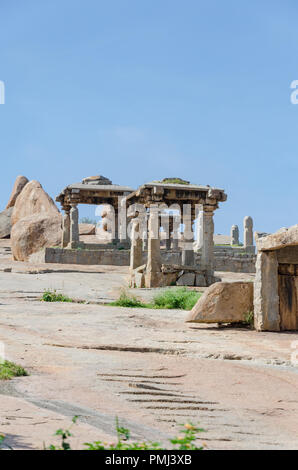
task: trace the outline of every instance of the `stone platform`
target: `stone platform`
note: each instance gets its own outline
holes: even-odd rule
[[[73,249],[47,248],[33,255],[30,259],[33,262],[52,263],[71,264],[94,265],[102,265],[129,266],[130,262],[130,250],[108,247],[96,249],[90,244],[84,249]],[[214,266],[216,271],[246,273],[255,273],[255,268],[256,256],[247,252],[241,248],[219,247],[214,247]],[[181,264],[181,251],[173,251],[161,250],[161,255],[163,264],[172,264],[177,265]],[[200,266],[201,257],[200,253],[195,253],[195,260],[196,266]],[[145,265],[147,258],[147,252],[143,252],[143,262]]]

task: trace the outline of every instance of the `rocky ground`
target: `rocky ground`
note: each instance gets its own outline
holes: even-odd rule
[[[0,339],[4,344],[7,357],[25,367],[31,375],[0,383],[0,432],[6,434],[6,445],[16,449],[39,449],[58,440],[53,435],[56,429],[70,426],[73,415],[79,415],[78,423],[73,428],[73,447],[78,448],[86,441],[102,439],[110,442],[115,439],[114,426],[116,415],[121,424],[131,429],[134,438],[164,441],[180,432],[178,425],[187,421],[198,423],[204,430],[200,441],[209,449],[297,449],[298,400],[296,396],[298,384],[297,367],[291,364],[291,343],[298,340],[297,333],[259,333],[246,329],[184,323],[186,312],[175,310],[130,309],[107,306],[103,304],[117,298],[126,281],[128,269],[124,267],[36,265],[11,261],[9,241],[0,241]],[[44,290],[51,288],[80,300],[87,300],[89,304],[45,303],[38,301]],[[238,275],[226,273],[222,275],[226,280],[251,279],[252,275]],[[136,294],[146,301],[155,293],[151,290],[140,290]]]

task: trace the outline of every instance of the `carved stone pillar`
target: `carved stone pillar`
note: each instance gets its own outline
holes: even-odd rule
[[[72,203],[71,205],[70,216],[70,240],[69,247],[72,248],[77,248],[79,244],[79,215],[78,208],[76,203]]]
[[[203,216],[204,214],[202,210],[200,210],[198,215],[196,229],[196,239],[194,248],[196,252],[197,251],[201,249],[203,244]]]
[[[192,225],[191,207],[186,206],[185,204],[183,212],[184,235],[182,255],[182,265],[189,266],[194,266],[194,235]]]
[[[231,246],[235,245],[239,245],[239,227],[237,225],[233,225],[231,228],[231,243],[230,241]]]
[[[129,245],[129,240],[127,232],[127,220],[126,203],[126,199],[124,196],[123,198],[119,198],[118,206],[120,210],[119,211],[118,224],[119,222],[120,230],[119,235],[120,243],[125,245]]]
[[[142,245],[143,243],[140,232],[140,225],[138,220],[134,221],[132,221],[131,232],[131,240],[130,261],[130,270],[132,271],[142,265]]]
[[[244,246],[245,248],[253,246],[253,219],[249,216],[248,216],[244,218]]]
[[[119,243],[119,224],[118,209],[115,209],[114,216],[114,230],[113,243],[115,244]]]
[[[157,206],[151,206],[150,209],[148,233],[148,253],[146,273],[146,278],[145,283],[148,288],[154,287],[158,287],[160,285],[161,273],[161,256],[160,249],[159,226],[159,211]]]
[[[62,209],[64,209],[64,213],[62,223],[62,240],[61,244],[62,248],[66,248],[70,241],[70,207],[66,207]]]
[[[203,240],[201,256],[201,268],[207,271],[208,275],[213,276],[214,272],[214,221],[213,222],[214,208],[211,206],[204,206],[203,211]]]

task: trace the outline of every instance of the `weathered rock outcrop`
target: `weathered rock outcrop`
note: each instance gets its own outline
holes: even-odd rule
[[[9,207],[11,208],[7,209],[0,213],[0,238],[7,238],[10,236],[11,230],[11,217],[13,209],[13,207]]]
[[[42,214],[50,216],[50,215],[54,216],[60,213],[59,212],[58,209],[51,197],[44,191],[40,183],[32,179],[24,188],[17,198],[12,215],[11,221],[12,225],[16,224],[17,222],[26,217],[30,216],[34,214]]]
[[[79,225],[79,235],[95,235],[95,231],[96,229],[95,225],[91,224],[84,223],[80,224]]]
[[[14,206],[17,198],[20,194],[29,181],[25,176],[18,176],[14,184],[11,195],[7,204],[6,209],[8,209]]]
[[[210,323],[228,323],[245,321],[247,314],[253,311],[253,282],[234,282],[230,283],[226,282],[220,282],[214,284],[209,287],[198,301],[191,311],[186,320],[187,322]]]
[[[22,261],[27,261],[30,255],[40,250],[45,247],[55,246],[60,245],[62,234],[62,217],[60,213],[43,212],[45,213],[34,214],[21,219],[13,225],[11,233],[11,245],[13,257],[15,260]]]

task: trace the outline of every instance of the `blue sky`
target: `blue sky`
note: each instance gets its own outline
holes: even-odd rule
[[[117,183],[136,187],[144,182],[177,175],[192,182],[225,188],[229,200],[222,204],[215,217],[215,233],[228,233],[232,224],[242,225],[243,216],[253,216],[256,230],[271,232],[297,223],[298,175],[297,141],[298,131],[298,107],[290,103],[290,83],[298,77],[298,32],[297,23],[298,5],[296,0],[249,0],[204,0],[105,0],[13,0],[0,3],[0,79],[6,84],[6,105],[0,105],[0,151],[2,166],[2,180],[0,188],[1,208],[5,207],[15,178],[19,173],[40,181],[52,198],[65,186],[90,175],[103,174]],[[94,207],[80,211],[82,216],[94,214]]]

